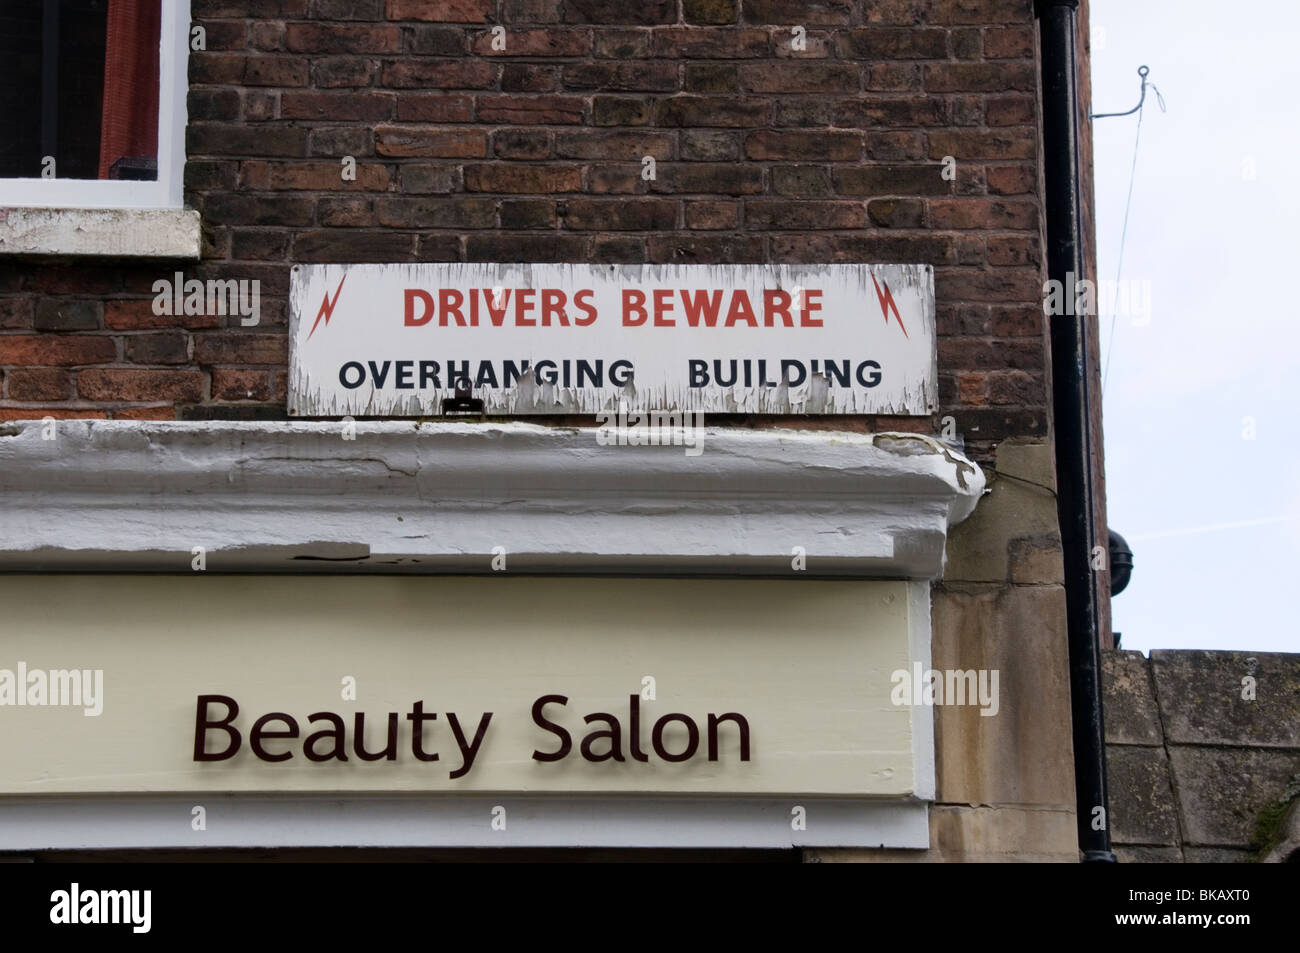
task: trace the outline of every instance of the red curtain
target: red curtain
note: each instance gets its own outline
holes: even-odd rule
[[[157,138],[159,95],[159,58],[161,11],[161,0],[109,0],[107,14],[107,33],[101,137],[98,178],[107,179],[112,163],[123,157],[157,157]]]

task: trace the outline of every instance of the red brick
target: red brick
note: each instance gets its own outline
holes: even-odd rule
[[[650,102],[643,98],[633,97],[597,96],[592,99],[592,123],[597,126],[640,126],[649,124],[650,120],[651,106]]]
[[[496,203],[489,199],[454,197],[423,198],[419,197],[396,196],[377,199],[376,204],[376,219],[380,225],[403,228],[449,228],[462,229],[495,227],[496,221]]]
[[[378,74],[379,66],[375,60],[357,56],[334,56],[315,59],[311,65],[311,84],[318,88],[359,88],[371,85]]]
[[[194,335],[194,362],[201,365],[226,364],[283,364],[287,362],[288,352],[288,338],[282,334],[268,334],[235,331]]]
[[[505,37],[505,49],[500,51],[492,49],[493,35],[491,31],[480,33],[472,39],[472,50],[475,55],[484,56],[574,57],[587,56],[591,51],[591,41],[586,31],[547,29],[507,30]]]
[[[660,199],[621,198],[601,200],[576,199],[566,203],[567,209],[563,219],[564,227],[576,230],[670,230],[676,227],[677,207],[676,202]]]
[[[746,157],[753,159],[854,161],[861,158],[862,146],[862,134],[850,131],[789,132],[764,130],[751,133],[744,144]]]
[[[766,100],[740,99],[733,97],[710,97],[682,95],[658,101],[654,107],[656,124],[662,126],[756,127],[766,124],[771,111],[770,102]]]
[[[34,308],[33,301],[29,298],[9,298],[0,300],[0,330],[29,330],[32,326],[34,315]]]
[[[496,0],[387,0],[386,15],[388,20],[416,20],[450,22],[481,23],[490,21],[495,16]]]
[[[697,58],[716,59],[739,58],[761,58],[769,56],[771,51],[771,42],[767,30],[748,28],[743,29],[695,27],[666,27],[653,31],[652,46],[654,55],[663,58]]]
[[[197,402],[202,400],[205,376],[201,371],[188,370],[106,369],[80,371],[77,380],[78,395],[84,399],[100,401],[174,401]]]
[[[747,90],[760,93],[844,93],[859,89],[861,84],[859,68],[851,64],[835,62],[796,62],[792,61],[748,66],[743,67],[740,72],[742,87]]]
[[[116,330],[134,330],[173,328],[196,329],[220,326],[221,318],[217,315],[157,315],[153,309],[153,298],[139,300],[109,301],[105,303],[105,327]]]
[[[558,68],[533,64],[506,63],[503,68],[501,83],[502,92],[554,92],[559,86]]]
[[[871,224],[879,227],[898,228],[920,228],[924,226],[925,206],[921,200],[913,199],[876,199],[868,202],[867,209]]]
[[[472,98],[468,95],[432,93],[403,92],[397,99],[397,120],[402,121],[431,122],[468,122],[472,120],[473,112]]]
[[[1031,159],[1037,156],[1037,135],[1035,130],[1030,129],[1020,133],[1004,130],[998,132],[979,130],[947,131],[933,131],[928,134],[931,158],[940,159],[948,154],[953,156],[959,161],[977,159]]]
[[[763,192],[762,172],[758,167],[736,163],[673,163],[660,165],[657,171],[657,178],[650,183],[651,190],[657,192],[738,195],[754,195]]]
[[[157,333],[133,334],[124,337],[124,355],[127,362],[146,365],[159,364],[180,364],[189,362],[188,335],[179,331],[167,331]]]
[[[515,262],[545,262],[569,260],[584,260],[589,242],[585,236],[532,233],[514,234],[505,233],[501,234],[482,233],[468,236],[466,242],[466,260],[473,261]]]
[[[863,99],[847,99],[836,102],[832,109],[835,125],[865,128],[885,127],[889,128],[942,125],[946,123],[948,114],[946,101],[936,97],[881,98],[874,95]]]
[[[673,136],[669,133],[642,131],[601,131],[584,129],[580,131],[558,133],[555,138],[555,154],[561,158],[628,160],[640,161],[644,156],[651,156],[661,161],[669,158],[672,154]]]
[[[1027,58],[1032,56],[1034,51],[1034,29],[1028,26],[992,28],[985,30],[983,36],[983,50],[985,57],[992,59],[1007,58]]]
[[[873,27],[846,31],[837,34],[836,39],[840,55],[846,59],[853,58],[870,61],[886,59],[946,59],[948,31],[940,29],[896,29]]]
[[[564,9],[566,23],[618,24],[636,24],[643,25],[674,22],[677,17],[677,0],[639,0],[633,4],[625,0],[566,0]]]
[[[881,161],[918,160],[926,156],[926,147],[923,135],[918,131],[866,131],[864,135],[866,157],[870,160]]]
[[[7,398],[16,401],[62,401],[70,396],[72,388],[72,377],[69,371],[57,368],[16,368],[5,374]]]
[[[1038,206],[1028,201],[984,199],[980,198],[933,199],[930,203],[931,223],[936,229],[1037,229],[1039,224]]]
[[[735,23],[737,17],[736,0],[683,0],[683,16],[686,22],[692,24],[715,25]]]
[[[117,360],[117,347],[114,339],[106,336],[70,335],[43,335],[0,335],[0,365],[51,366],[70,366],[112,363]]]
[[[997,304],[1041,302],[1041,275],[1039,269],[970,269],[936,268],[935,278],[936,294],[940,300],[947,300],[951,302],[986,302]]]
[[[820,0],[814,3],[801,2],[801,0],[742,0],[742,9],[746,20],[750,22],[785,23],[798,23],[824,25],[843,25],[850,22],[856,4],[851,0]]]
[[[487,134],[484,130],[411,126],[380,126],[375,129],[377,153],[384,156],[415,157],[481,158],[487,156]]]
[[[642,58],[649,56],[651,48],[651,31],[646,29],[637,29],[619,30],[610,29],[595,31],[594,42],[594,55],[598,57],[619,59]]]
[[[582,122],[585,108],[585,101],[578,97],[554,96],[504,96],[479,96],[476,104],[480,121],[505,124],[577,124]]]
[[[1036,191],[1037,179],[1035,167],[1028,165],[1006,166],[988,167],[986,175],[989,192],[995,194],[1014,195],[1030,193]]]
[[[242,401],[246,400],[263,401],[271,400],[273,396],[266,370],[259,370],[217,368],[212,373],[212,399],[222,401]]]
[[[287,91],[281,95],[280,116],[286,119],[308,119],[338,121],[374,121],[392,119],[396,98],[393,94],[374,91],[327,92],[307,91]]]
[[[938,163],[915,164],[862,165],[834,168],[832,172],[835,189],[839,193],[848,195],[883,196],[943,195],[951,192],[953,183],[942,177],[943,166]]]
[[[408,59],[385,62],[382,71],[382,84],[387,87],[420,89],[433,88],[462,89],[487,89],[495,84],[499,70],[499,65],[476,59],[452,60],[417,60]]]
[[[1010,266],[1029,265],[1036,266],[1042,264],[1042,257],[1037,235],[990,235],[985,239],[988,264],[995,266]]]
[[[749,200],[745,207],[745,218],[747,227],[768,230],[811,229],[854,229],[866,227],[866,212],[861,202],[762,200]]]
[[[375,162],[358,161],[355,167],[355,180],[346,180],[342,178],[343,166],[341,160],[323,162],[254,162],[246,163],[241,171],[241,181],[248,187],[260,190],[387,190],[391,173],[386,167]]]
[[[993,307],[990,326],[992,334],[1000,338],[1021,337],[1043,337],[1046,328],[1045,317],[1041,305],[1036,305]]]
[[[392,53],[400,50],[401,36],[400,27],[387,25],[346,25],[311,23],[291,23],[286,26],[286,46],[290,52],[323,53]]]
[[[465,190],[472,192],[543,194],[554,192],[576,192],[582,190],[582,178],[580,169],[570,166],[551,166],[492,163],[467,166],[464,171]]]
[[[103,410],[60,407],[26,408],[21,409],[0,407],[0,420],[37,420],[49,417],[57,419],[107,419],[108,413]]]
[[[687,228],[702,230],[718,230],[735,228],[739,221],[739,203],[730,201],[689,201],[685,203],[685,222]]]
[[[299,87],[307,86],[308,80],[308,65],[302,58],[271,54],[262,56],[254,55],[245,57],[242,83],[246,86]]]
[[[292,256],[303,261],[322,262],[401,262],[410,260],[414,249],[414,236],[406,233],[360,231],[362,230],[333,228],[295,233]],[[245,361],[231,361],[227,363],[248,363]]]
[[[1034,16],[1032,0],[926,0],[925,5],[928,9],[928,18],[932,23],[958,25],[968,24],[979,25],[998,23],[1017,23],[1032,24]],[[915,4],[916,0],[884,0],[885,5]]]
[[[1033,91],[1036,87],[1036,73],[1032,63],[993,62],[989,63],[947,63],[926,65],[924,75],[925,90],[932,92],[1003,92],[1011,90]]]
[[[550,157],[552,150],[552,134],[545,130],[524,128],[520,129],[507,128],[498,130],[492,134],[492,153],[499,158],[514,159],[540,159]]]
[[[912,63],[877,63],[864,68],[864,88],[870,91],[893,92],[919,91],[923,89],[923,75],[919,65]]]
[[[1034,100],[1031,96],[1011,96],[988,97],[985,104],[985,112],[988,126],[1005,126],[1026,125],[1034,123]]]
[[[985,404],[987,400],[986,391],[987,383],[985,374],[976,372],[957,374],[958,396],[960,401],[964,404],[978,406]]]
[[[175,409],[169,405],[155,405],[140,407],[116,408],[111,411],[111,419],[124,420],[171,421],[176,419]]]
[[[1012,371],[995,371],[988,374],[987,389],[989,404],[1000,405],[1043,406],[1046,402],[1046,390],[1043,376],[1014,370]]]
[[[562,82],[568,90],[641,91],[672,92],[680,87],[678,63],[641,61],[621,62],[597,61],[566,66],[562,74]]]

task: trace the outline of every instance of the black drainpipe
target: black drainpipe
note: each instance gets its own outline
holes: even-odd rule
[[[1115,862],[1110,841],[1102,707],[1098,602],[1092,567],[1094,524],[1090,414],[1091,398],[1086,360],[1089,329],[1085,315],[1074,315],[1075,281],[1083,278],[1080,183],[1080,159],[1075,38],[1078,0],[1035,0],[1040,24],[1048,278],[1062,284],[1067,314],[1048,316],[1050,327],[1058,512],[1063,551],[1072,709],[1078,839],[1084,862]]]

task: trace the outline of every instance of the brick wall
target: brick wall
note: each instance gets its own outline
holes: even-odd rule
[[[1031,0],[459,0],[193,0],[193,19],[207,30],[207,51],[191,53],[186,198],[204,217],[201,263],[0,262],[0,419],[51,416],[177,419],[285,417],[286,300],[291,263],[329,261],[821,262],[930,263],[936,267],[942,416],[952,414],[977,458],[1006,436],[1043,436],[1047,428],[1036,33]],[[179,269],[188,277],[261,280],[262,324],[241,329],[238,318],[154,316],[151,284]],[[937,419],[835,419],[810,425],[933,431]],[[354,183],[338,174],[345,154],[359,163]],[[656,179],[641,179],[643,156],[656,158]],[[956,158],[956,181],[941,176],[943,157]],[[504,27],[506,50],[492,50],[492,28]],[[796,24],[806,32],[806,51],[791,49]]]

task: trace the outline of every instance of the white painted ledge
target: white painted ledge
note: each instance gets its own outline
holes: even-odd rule
[[[79,256],[137,258],[198,259],[200,254],[200,217],[198,211],[183,209],[103,209],[15,207],[0,207],[0,255]]]
[[[924,849],[930,847],[927,806],[922,802],[832,798],[761,799],[751,798],[547,798],[502,794],[491,797],[354,797],[234,796],[207,793],[182,797],[80,798],[6,798],[0,817],[0,851],[71,849],[243,848],[348,846],[371,847],[516,847],[746,848],[839,847]],[[791,830],[792,804],[804,806],[808,820],[806,831]],[[196,803],[205,806],[208,830],[193,831],[191,810]],[[493,807],[506,807],[508,821],[505,831],[491,828]]]
[[[927,437],[909,434],[860,434],[782,430],[707,429],[701,456],[687,456],[681,446],[600,446],[594,429],[561,429],[521,423],[411,422],[358,423],[354,440],[344,440],[339,422],[241,423],[58,422],[55,439],[43,439],[46,424],[34,421],[0,424],[0,571],[191,571],[193,547],[204,547],[208,571],[488,573],[499,546],[509,572],[755,575],[790,575],[796,546],[806,553],[806,575],[931,579],[941,575],[948,529],[971,513],[985,486],[982,470],[955,451]]]

